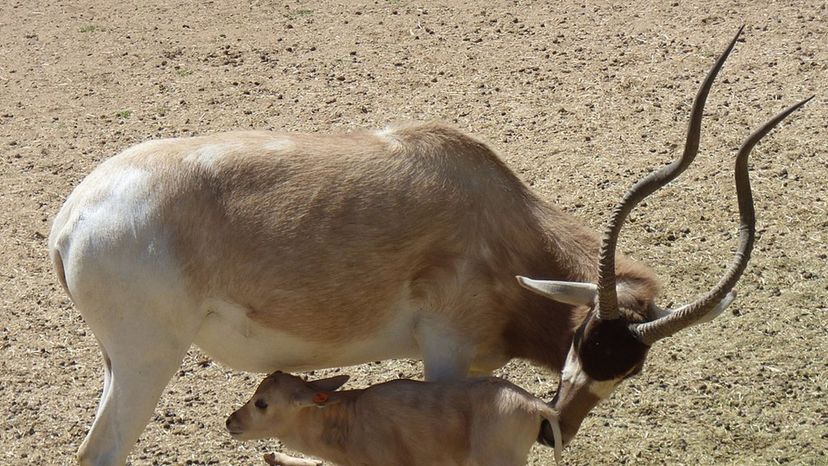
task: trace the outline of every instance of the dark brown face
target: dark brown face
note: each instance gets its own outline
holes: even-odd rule
[[[576,332],[566,361],[561,373],[561,383],[553,403],[554,407],[560,412],[560,423],[564,446],[572,439],[589,411],[602,400],[608,398],[614,389],[625,379],[640,372],[649,348],[636,339],[628,328],[629,322],[624,319],[602,321],[590,314]]]
[[[622,379],[638,373],[642,368],[644,360],[650,347],[640,342],[629,329],[629,322],[624,319],[605,321],[600,320],[590,315],[578,329],[573,339],[573,347],[580,360],[583,371],[593,380],[602,381]]]

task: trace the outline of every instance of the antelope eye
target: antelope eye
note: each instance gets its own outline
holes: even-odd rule
[[[267,404],[263,399],[257,399],[255,403],[255,407],[261,410],[262,410],[266,409],[268,405]]]

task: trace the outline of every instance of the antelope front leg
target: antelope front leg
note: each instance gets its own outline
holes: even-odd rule
[[[267,464],[271,466],[321,466],[324,464],[320,461],[297,458],[278,452],[272,452],[264,455],[264,459]]]

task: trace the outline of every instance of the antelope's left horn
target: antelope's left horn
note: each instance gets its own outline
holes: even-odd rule
[[[600,320],[613,320],[619,318],[615,271],[615,254],[618,236],[627,216],[638,203],[679,176],[693,161],[698,151],[703,113],[708,94],[716,77],[743,30],[742,26],[713,66],[700,87],[692,107],[684,151],[681,157],[670,164],[650,174],[635,184],[625,195],[622,200],[615,208],[605,229],[599,256],[598,301],[596,313]]]

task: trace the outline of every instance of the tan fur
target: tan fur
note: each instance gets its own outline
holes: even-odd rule
[[[423,309],[437,313],[468,333],[469,340],[486,342],[502,361],[515,356],[536,359],[534,348],[519,348],[527,326],[535,328],[542,319],[545,333],[565,335],[569,332],[568,311],[547,300],[537,299],[515,285],[514,274],[579,281],[594,281],[598,242],[596,236],[560,210],[546,204],[529,191],[486,145],[442,124],[428,123],[387,131],[383,138],[370,131],[335,135],[246,132],[151,142],[128,150],[98,169],[110,171],[128,165],[152,172],[160,207],[155,215],[169,233],[194,295],[219,288],[233,302],[245,303],[253,320],[309,340],[335,343],[365,336],[389,321],[401,283],[407,283],[412,297],[418,298]],[[656,283],[647,269],[619,259],[619,277],[642,283],[638,301],[652,300]],[[226,152],[207,167],[191,160],[194,152],[210,146],[224,147]],[[267,144],[283,140],[291,141],[284,150],[267,150]]]
[[[409,380],[397,380],[358,390],[326,393],[327,400],[308,407],[319,388],[286,373],[276,373],[265,379],[249,402],[228,418],[228,430],[238,439],[278,437],[287,447],[343,465],[377,466],[382,465],[413,465],[523,465],[544,419],[556,422],[556,413],[541,401],[515,385],[498,378],[473,379],[450,383],[428,383]],[[265,409],[256,408],[256,402],[268,404]]]

